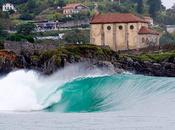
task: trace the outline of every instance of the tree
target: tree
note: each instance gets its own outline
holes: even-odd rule
[[[19,34],[28,35],[32,34],[32,33],[35,29],[36,26],[32,23],[25,23],[27,24],[22,24],[17,26],[17,33]]]
[[[4,38],[3,39],[9,34],[6,32],[6,30],[5,32],[3,26],[0,25],[0,39]]]
[[[27,11],[31,12],[31,14],[36,7],[37,9],[37,5],[35,0],[29,0],[27,3]]]
[[[0,24],[0,34],[1,36],[3,32],[3,28]]]
[[[61,8],[65,6],[65,1],[63,0],[59,0],[58,5],[58,6],[62,7]]]
[[[90,32],[86,32],[81,30],[74,30],[70,31],[64,35],[64,40],[68,43],[74,44],[79,43],[89,43],[89,36],[90,38],[89,33]]]
[[[148,0],[149,10],[149,14],[154,18],[155,18],[157,14],[160,10],[162,5],[161,0]]]
[[[22,14],[21,14],[19,18],[22,20],[32,20],[34,17],[29,13],[24,13]]]
[[[138,0],[137,3],[137,12],[141,14],[143,14],[144,8],[143,0]]]
[[[175,42],[175,37],[171,34],[167,32],[163,34],[160,39],[160,43],[161,45],[170,44],[174,44]]]

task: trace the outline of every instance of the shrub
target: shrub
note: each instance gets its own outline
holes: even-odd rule
[[[89,37],[89,31],[75,30],[71,31],[69,31],[69,32],[65,34],[64,39],[67,43],[75,43],[73,44],[79,43],[80,44],[81,43],[86,44],[84,43],[89,43],[90,39],[89,40],[90,35]]]
[[[172,37],[174,36],[169,33],[166,33],[162,35],[160,39],[160,43],[161,45],[168,44],[175,44],[175,37]]]
[[[4,49],[4,41],[0,40],[0,49]]]
[[[32,33],[35,29],[36,26],[32,23],[24,23],[26,24],[21,24],[17,26],[17,33],[20,34],[27,35],[32,34]]]
[[[21,14],[20,17],[21,20],[32,20],[34,18],[31,14],[25,13],[23,14]]]
[[[27,41],[33,43],[34,43],[34,38],[33,37],[29,35],[27,36],[20,34],[14,34],[10,35],[7,39],[7,40],[14,41]]]

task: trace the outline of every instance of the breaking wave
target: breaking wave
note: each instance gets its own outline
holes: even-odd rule
[[[143,112],[156,112],[161,110],[161,112],[173,112],[175,108],[175,78],[152,77],[139,75],[129,74],[112,74],[111,72],[103,71],[97,68],[85,68],[80,65],[75,65],[66,68],[58,72],[51,76],[43,76],[36,72],[32,71],[28,71],[22,70],[11,73],[5,77],[0,79],[0,111],[32,111],[67,112],[101,112],[116,111],[120,112],[124,111],[127,112],[132,111]]]

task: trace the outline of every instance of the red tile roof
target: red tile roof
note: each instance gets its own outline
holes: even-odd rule
[[[140,34],[150,34],[159,35],[159,33],[152,29],[142,26],[139,32],[137,33]]]
[[[68,4],[62,8],[65,9],[75,9],[76,7],[82,5],[83,6],[85,6],[79,3],[75,3],[73,4]]]
[[[114,23],[133,23],[138,22],[147,23],[145,20],[139,17],[134,15],[135,14],[127,13],[108,13],[106,14],[99,14],[94,16],[91,21],[91,24],[99,24]]]

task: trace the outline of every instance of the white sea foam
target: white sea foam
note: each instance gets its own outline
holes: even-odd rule
[[[61,70],[50,76],[43,76],[40,74],[34,71],[21,70],[13,72],[12,72],[6,76],[0,79],[0,110],[3,111],[24,111],[41,110],[45,108],[54,103],[58,102],[61,97],[61,91],[56,91],[59,87],[65,83],[77,78],[82,77],[102,75],[105,73],[96,68],[87,68],[86,65],[82,64],[75,64],[77,65],[72,65],[65,68]]]

